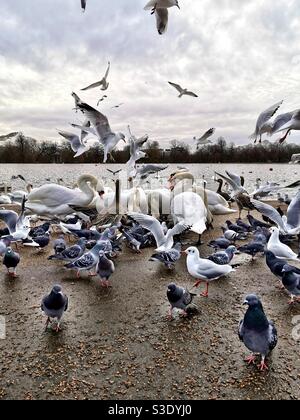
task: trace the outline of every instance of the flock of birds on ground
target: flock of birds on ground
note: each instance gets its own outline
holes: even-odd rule
[[[201,180],[201,185],[197,183],[188,168],[180,167],[169,176],[168,185],[157,189],[148,189],[138,185],[126,190],[121,188],[121,181],[117,176],[121,171],[109,171],[115,184],[115,190],[105,186],[102,181],[90,175],[82,175],[74,188],[50,183],[30,189],[30,193],[16,194],[14,203],[20,207],[19,213],[6,208],[0,209],[0,219],[6,226],[0,233],[0,250],[8,275],[12,278],[17,276],[17,267],[21,260],[19,245],[36,248],[39,253],[49,246],[53,231],[57,237],[52,242],[53,254],[47,258],[52,262],[63,263],[66,270],[74,270],[78,279],[82,272],[88,272],[90,276],[98,276],[101,287],[112,287],[111,279],[117,267],[116,258],[122,251],[124,244],[133,252],[139,254],[147,247],[156,247],[150,261],[161,263],[169,270],[173,270],[182,255],[186,255],[186,269],[195,282],[195,290],[204,282],[205,288],[200,295],[192,292],[185,287],[172,283],[167,286],[167,295],[170,305],[169,319],[173,320],[176,309],[181,311],[180,315],[186,317],[193,308],[193,300],[196,296],[209,297],[209,284],[239,269],[240,264],[234,264],[234,255],[242,253],[250,255],[253,261],[259,254],[265,256],[267,268],[280,280],[280,285],[290,296],[290,305],[300,300],[300,269],[291,263],[300,259],[300,254],[294,252],[290,246],[295,240],[300,240],[300,190],[290,199],[286,215],[280,207],[276,208],[259,200],[271,193],[280,195],[279,189],[294,189],[300,186],[300,180],[288,185],[269,183],[262,186],[258,178],[256,189],[250,194],[244,187],[244,178],[227,170],[225,174],[215,173],[215,180],[220,185],[216,192],[206,188],[206,181]],[[250,363],[254,362],[256,353],[261,355],[260,370],[267,369],[265,358],[277,344],[277,333],[274,324],[268,320],[258,297],[252,294],[246,297],[247,311],[239,326],[239,337],[253,354],[246,360]],[[47,317],[46,330],[50,322],[53,329],[58,332],[63,315],[68,307],[68,300],[60,285],[55,285],[49,294],[42,299],[41,308]],[[198,247],[202,245],[201,235],[207,229],[213,229],[214,215],[232,215],[238,212],[236,221],[227,220],[222,229],[224,234],[207,244],[215,251],[206,258],[202,258]],[[190,231],[200,235],[197,244],[184,248],[184,237]],[[147,178],[166,167],[151,164],[148,172],[145,166],[143,173]],[[263,219],[257,220],[251,213],[252,209],[260,212]],[[244,209],[248,210],[247,221],[243,220],[241,214]],[[67,237],[76,239],[68,244]],[[244,240],[243,246],[236,244]]]
[[[14,203],[20,206],[19,213],[5,208],[0,210],[0,218],[6,226],[0,233],[0,254],[10,277],[17,277],[17,267],[21,259],[19,245],[36,248],[40,253],[51,243],[53,254],[48,259],[54,263],[63,263],[66,270],[74,270],[78,279],[82,272],[88,272],[90,276],[97,276],[102,287],[112,287],[111,280],[117,267],[116,258],[125,244],[135,253],[140,254],[143,248],[156,247],[150,261],[162,263],[168,269],[173,270],[182,255],[186,256],[187,271],[195,281],[195,291],[203,282],[206,288],[200,295],[208,298],[210,284],[238,269],[233,262],[236,253],[246,253],[253,259],[262,254],[270,271],[280,280],[280,285],[290,296],[290,303],[294,304],[300,297],[300,269],[290,263],[300,258],[289,245],[300,238],[300,191],[290,200],[280,194],[281,189],[293,189],[300,186],[300,181],[285,186],[269,182],[263,185],[258,178],[255,190],[251,194],[245,189],[243,177],[228,171],[224,174],[215,172],[215,179],[219,186],[217,191],[208,190],[205,179],[198,183],[188,168],[180,167],[169,176],[169,185],[154,189],[148,188],[152,176],[157,176],[169,166],[152,164],[138,165],[138,161],[145,157],[144,145],[148,142],[148,135],[138,138],[134,136],[128,126],[130,150],[130,159],[126,166],[129,188],[123,189],[117,174],[122,170],[110,171],[116,188],[107,187],[103,181],[88,174],[79,177],[76,185],[72,188],[50,182],[35,188],[29,183],[26,191],[16,191],[0,198],[2,204]],[[249,307],[238,328],[238,336],[253,354],[247,359],[248,363],[254,363],[257,354],[261,355],[260,370],[267,369],[265,359],[277,344],[277,331],[272,321],[268,320],[260,300],[255,294],[249,294],[243,303]],[[60,135],[69,141],[76,158],[88,150],[87,136],[94,135],[103,146],[105,164],[118,143],[126,140],[125,134],[113,132],[106,116],[96,109],[81,100],[77,94],[73,93],[76,111],[80,111],[87,119],[81,124],[71,124],[80,131],[80,135],[60,130]],[[280,131],[285,132],[282,143],[292,130],[300,130],[300,110],[280,115],[272,121],[282,101],[261,113],[257,121],[255,132],[252,137],[260,141],[264,133],[273,134]],[[47,317],[46,328],[50,325],[58,333],[63,315],[68,308],[68,299],[60,285],[55,285],[49,294],[42,299],[41,308]],[[166,292],[170,307],[169,319],[173,319],[175,310],[180,310],[183,317],[188,315],[197,294],[171,282]],[[202,258],[198,248],[202,244],[201,236],[206,229],[213,229],[214,215],[232,215],[238,213],[236,221],[227,220],[222,236],[211,241],[208,245],[215,251],[207,258]],[[166,31],[168,19],[168,9],[173,6],[179,7],[177,0],[152,0],[144,7],[156,16],[158,33],[162,34]],[[288,203],[287,214],[259,200],[271,193],[277,193],[279,201]],[[102,80],[84,87],[82,91],[97,88],[107,92],[110,63]],[[183,237],[190,231],[200,236],[196,246],[183,247]],[[195,93],[172,82],[168,83],[178,91],[180,98],[184,96],[198,97]],[[216,130],[212,128],[197,140],[197,147],[207,143]],[[250,214],[254,209],[262,214],[262,221]],[[247,221],[242,219],[242,210],[248,211]],[[52,232],[59,233],[59,237],[51,242]],[[81,0],[82,10],[86,10],[87,0]],[[76,242],[67,243],[67,238],[75,238]],[[98,101],[98,106],[108,95],[104,95]],[[244,245],[238,246],[237,241],[245,241]]]

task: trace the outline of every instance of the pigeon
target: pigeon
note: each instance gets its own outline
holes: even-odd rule
[[[237,248],[235,246],[231,245],[226,250],[217,252],[209,256],[208,259],[216,264],[222,265],[226,265],[230,263],[231,262],[233,258],[235,253],[237,252]]]
[[[270,229],[271,235],[267,245],[267,249],[272,252],[273,252],[276,257],[286,259],[291,259],[295,260],[299,258],[298,257],[296,253],[288,246],[280,241],[279,236],[280,231],[277,227],[273,227]]]
[[[235,232],[237,231],[227,229],[223,227],[222,228],[222,229],[224,237],[225,238],[230,241],[234,242],[238,240],[242,240],[246,239],[246,234],[245,232],[241,233]]]
[[[182,310],[183,315],[186,316],[188,315],[187,310],[188,305],[192,304],[193,298],[198,295],[196,295],[181,287],[177,286],[173,283],[172,283],[168,285],[167,293],[167,297],[170,304],[169,319],[172,319],[173,311],[174,308],[178,308],[178,309]]]
[[[17,252],[13,251],[11,247],[8,247],[5,252],[3,260],[3,265],[5,265],[7,269],[8,275],[13,277],[17,277],[16,269],[20,261],[20,256]],[[11,272],[10,270],[12,267],[13,271]]]
[[[106,257],[104,250],[100,250],[99,255],[99,260],[97,268],[97,274],[99,275],[101,284],[104,287],[110,287],[109,279],[114,272],[115,270],[115,266],[113,262],[114,261],[112,261]]]
[[[53,247],[55,254],[61,254],[64,250],[65,252],[66,247],[66,243],[64,237],[64,235],[60,235],[59,238],[53,241]]]
[[[243,227],[243,226],[236,224],[232,223],[232,222],[228,220],[227,219],[226,224],[229,230],[235,231],[237,233],[244,233],[248,232],[248,229]]]
[[[196,97],[197,99],[198,95],[191,91],[190,91],[187,89],[186,88],[184,89],[179,85],[172,82],[167,82],[172,86],[179,92],[179,96],[178,97],[180,98],[185,95],[195,97]]]
[[[251,232],[252,230],[252,226],[244,222],[240,219],[237,219],[236,225],[237,223],[237,225],[242,227],[243,229],[244,227],[245,232]]]
[[[123,236],[126,240],[129,247],[130,248],[137,253],[141,253],[140,249],[141,245],[141,243],[131,234],[129,230],[125,229],[120,230],[122,231]]]
[[[174,242],[174,236],[179,235],[186,231],[190,229],[190,227],[184,223],[181,222],[176,224],[173,228],[168,230],[166,235],[163,230],[163,227],[159,221],[155,218],[144,214],[131,212],[127,215],[138,223],[144,228],[150,231],[153,235],[156,241],[156,247],[157,245],[156,251],[166,251],[170,250],[173,246]]]
[[[85,238],[81,238],[76,244],[66,249],[59,253],[55,253],[55,255],[48,256],[48,260],[55,260],[70,261],[74,261],[81,257],[83,254],[85,250],[86,244],[86,240]]]
[[[157,261],[163,263],[168,269],[172,269],[180,258],[181,256],[181,243],[176,243],[173,248],[167,251],[162,251],[154,254],[150,257],[149,261]]]
[[[99,81],[89,85],[89,86],[86,87],[80,90],[84,91],[89,90],[94,88],[99,87],[101,86],[101,90],[104,91],[108,89],[109,85],[108,81],[107,83],[108,74],[109,76],[110,66],[110,62],[108,62],[108,66],[105,74],[103,78]]]
[[[73,262],[69,263],[64,266],[68,269],[75,269],[77,272],[77,278],[81,277],[80,276],[80,272],[83,271],[89,271],[89,273],[90,277],[94,276],[97,274],[92,274],[91,271],[94,267],[96,267],[99,261],[99,253],[102,248],[103,248],[103,244],[97,244],[93,249],[88,252],[84,254],[78,259]]]
[[[215,250],[222,249],[226,249],[232,244],[231,240],[226,239],[224,236],[223,236],[209,242],[208,246],[214,248]]]
[[[251,255],[253,261],[255,257],[258,253],[260,253],[264,254],[265,250],[265,247],[263,243],[258,241],[254,241],[252,242],[251,242],[238,248],[238,251],[246,254]]]
[[[295,302],[295,298],[298,302],[300,299],[300,274],[298,274],[294,271],[295,267],[286,264],[283,266],[282,273],[282,283],[284,287],[288,292],[290,295],[291,299],[289,303],[292,304]]]
[[[286,260],[282,259],[276,257],[273,252],[267,250],[265,254],[266,258],[266,263],[271,272],[280,280],[280,284],[282,288],[282,285],[283,267],[287,265],[288,266],[294,270],[292,271],[299,275],[300,275],[300,270],[296,267],[289,265]]]
[[[202,282],[206,282],[206,291],[200,295],[204,297],[208,297],[209,282],[219,279],[219,278],[227,275],[235,270],[229,265],[220,265],[213,262],[207,259],[201,259],[200,257],[199,250],[195,247],[189,247],[185,252],[187,256],[187,267],[189,274],[197,279],[197,281],[194,285],[194,287],[198,287]]]
[[[60,324],[62,317],[64,313],[68,308],[68,297],[62,292],[62,288],[60,285],[55,285],[52,289],[50,293],[43,298],[41,304],[41,309],[47,317],[45,332],[47,330],[48,326],[52,319],[56,319],[56,324],[55,331],[58,332],[60,331]]]
[[[33,242],[25,242],[23,241],[24,246],[31,246],[39,248],[39,250],[41,250],[48,246],[50,239],[49,233],[48,232],[43,235],[36,236],[33,238]]]
[[[244,305],[249,305],[243,320],[240,321],[238,331],[239,338],[253,354],[245,360],[250,364],[255,362],[255,354],[261,354],[261,362],[259,366],[261,371],[269,369],[265,362],[266,357],[276,346],[278,340],[277,331],[273,322],[268,320],[264,312],[262,304],[258,297],[254,294],[252,294],[247,296],[244,302]]]
[[[251,226],[255,229],[258,227],[265,228],[270,228],[271,226],[272,225],[263,222],[257,219],[256,219],[251,215],[247,215],[247,218]]]

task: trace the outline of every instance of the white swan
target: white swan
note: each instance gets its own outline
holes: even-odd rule
[[[35,189],[28,195],[25,208],[35,214],[51,217],[56,216],[61,216],[73,213],[74,211],[69,205],[81,207],[94,207],[98,196],[101,199],[104,193],[104,187],[101,181],[98,181],[94,176],[85,174],[79,177],[77,184],[78,184],[78,189],[72,189],[56,184],[47,184]],[[99,192],[99,196],[95,193]]]

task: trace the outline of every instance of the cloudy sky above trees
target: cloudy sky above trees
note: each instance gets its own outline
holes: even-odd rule
[[[108,116],[113,129],[127,133],[126,128],[129,123],[137,135],[148,133],[153,140],[159,140],[164,146],[172,139],[191,140],[193,136],[199,136],[210,127],[217,127],[217,134],[237,143],[248,143],[248,137],[254,130],[255,121],[259,112],[284,98],[283,112],[300,107],[300,9],[298,0],[180,0],[181,9],[170,9],[168,33],[159,37],[155,27],[155,18],[142,9],[147,0],[88,0],[86,14],[81,12],[79,0],[0,0],[1,23],[0,44],[0,135],[17,130],[37,138],[57,139],[56,129],[68,129],[68,122],[79,122],[83,117],[72,110],[74,103],[70,95],[73,90],[94,107],[99,97],[99,90],[80,92],[80,88],[98,80],[103,76],[109,59],[111,63],[109,97],[99,108]],[[187,97],[178,100],[175,90],[167,84],[168,79],[199,93],[199,99]],[[110,108],[123,101],[125,105],[118,109]],[[300,135],[295,133],[292,140],[300,140]]]

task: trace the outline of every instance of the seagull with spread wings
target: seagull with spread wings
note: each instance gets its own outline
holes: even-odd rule
[[[110,66],[110,62],[108,62],[108,66],[106,72],[104,76],[101,80],[90,85],[80,90],[84,91],[92,89],[98,87],[102,86],[101,87],[100,89],[103,91],[107,90],[109,86],[109,83],[107,82],[108,74],[109,76]]]
[[[216,129],[215,128],[211,128],[207,131],[198,139],[196,137],[192,138],[197,141],[197,150],[198,150],[200,146],[205,145],[211,143],[211,141],[209,139],[215,132]]]
[[[78,104],[78,108],[86,115],[87,120],[91,122],[92,127],[83,127],[79,125],[73,124],[71,125],[74,127],[80,128],[81,130],[86,131],[98,137],[99,141],[103,146],[104,150],[104,158],[103,163],[107,163],[108,156],[111,152],[122,139],[126,144],[125,135],[121,132],[116,133],[112,131],[108,120],[106,116],[94,108],[89,105],[85,103],[80,103],[82,104]]]
[[[185,95],[194,97],[198,97],[198,95],[191,91],[187,91],[189,90],[185,88],[185,89],[183,88],[179,85],[172,82],[167,82],[172,86],[179,92],[179,96],[178,97],[180,98]]]
[[[265,133],[270,133],[270,132],[272,128],[272,123],[270,123],[270,119],[274,116],[282,104],[283,100],[263,111],[259,116],[257,120],[255,129],[254,133],[250,136],[250,139],[254,139],[254,143],[258,142],[257,141],[258,136],[259,138],[259,143],[261,143],[262,139],[262,135]]]
[[[155,14],[156,20],[156,24],[158,32],[161,35],[165,33],[167,29],[168,23],[168,17],[169,15],[168,8],[175,6],[179,8],[180,10],[180,7],[178,3],[178,0],[150,0],[144,8],[144,10],[150,10],[151,8],[151,15]]]
[[[81,156],[83,154],[91,148],[87,144],[87,140],[83,141],[75,134],[63,131],[58,131],[59,135],[65,138],[70,144],[72,149],[75,153],[74,158]]]

